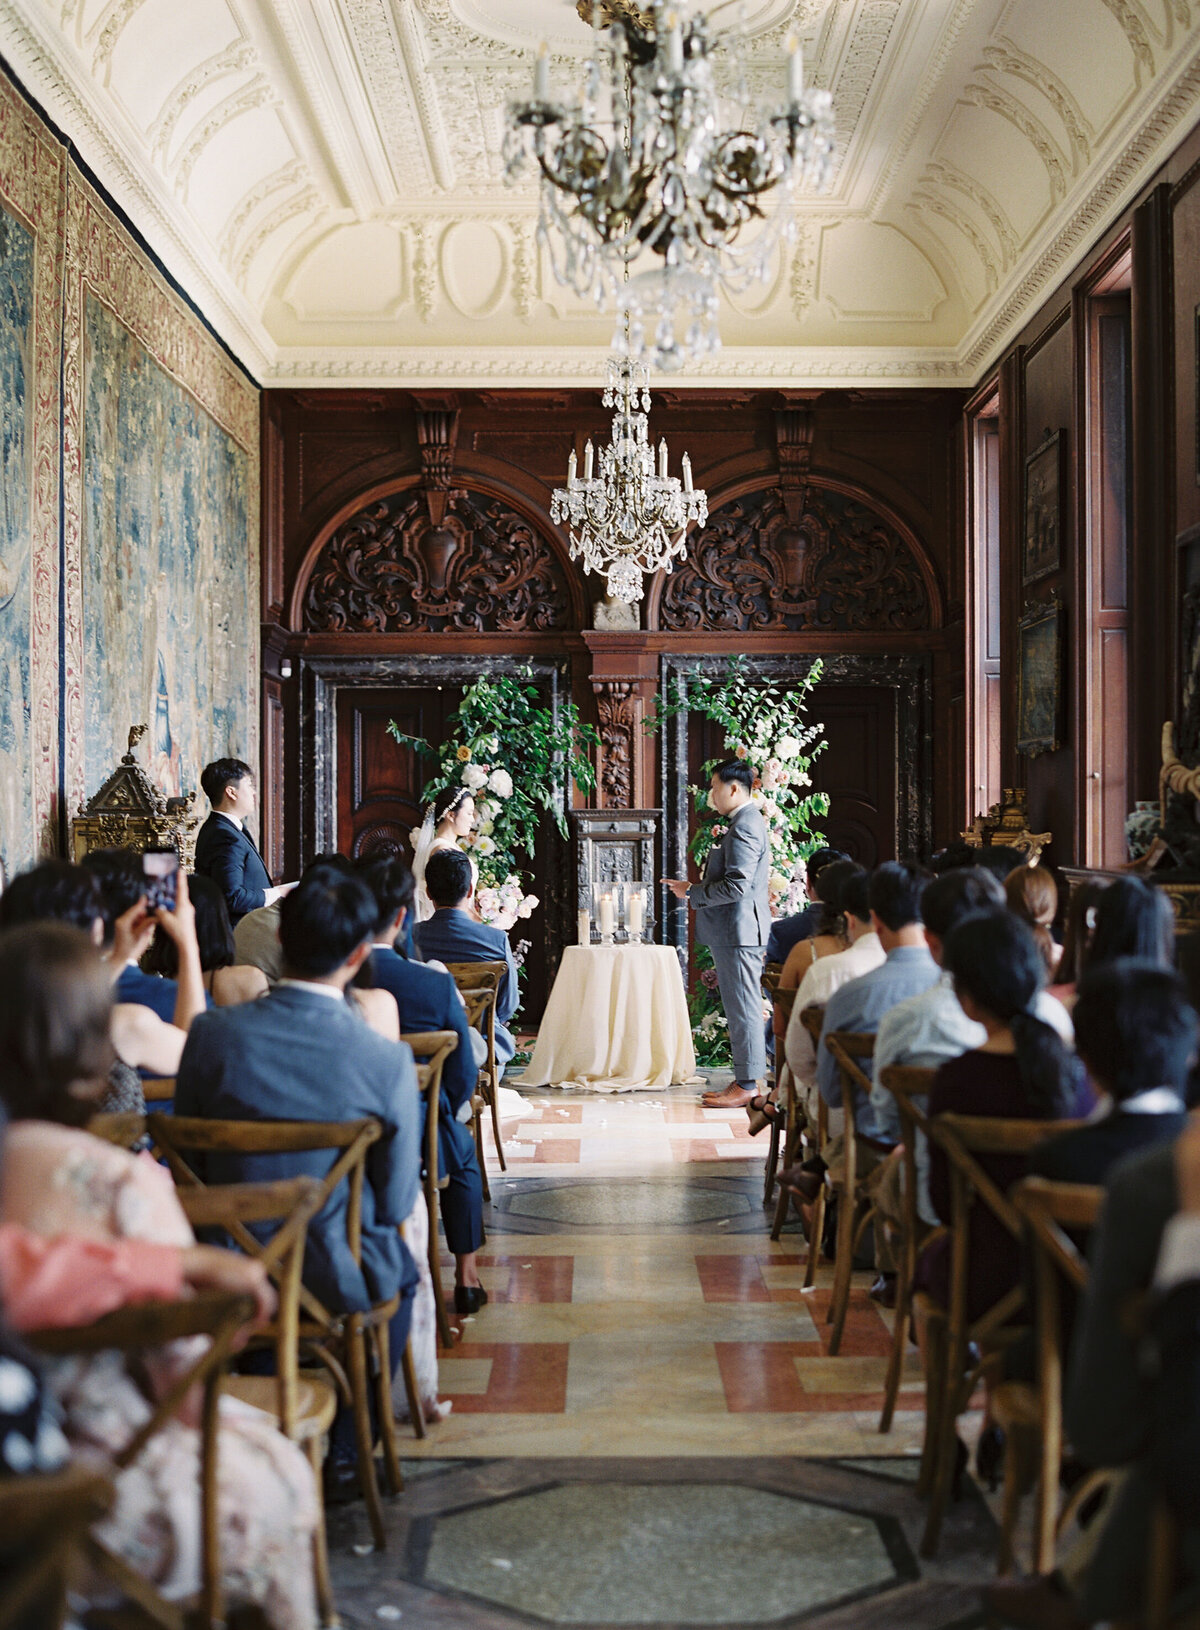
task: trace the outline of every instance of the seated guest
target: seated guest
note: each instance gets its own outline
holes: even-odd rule
[[[195,870],[215,880],[226,902],[231,921],[235,923],[248,912],[277,901],[286,891],[285,887],[273,887],[267,868],[244,822],[255,811],[256,787],[250,766],[235,758],[221,758],[207,765],[201,773],[201,786],[213,809],[197,834]]]
[[[355,870],[371,890],[379,910],[370,958],[364,966],[377,989],[386,990],[396,1001],[401,1032],[454,1031],[459,1043],[443,1064],[438,1126],[440,1175],[449,1180],[438,1201],[447,1243],[456,1263],[455,1308],[462,1315],[473,1313],[488,1300],[479,1279],[476,1254],[482,1242],[482,1182],[470,1123],[472,1098],[478,1074],[473,1054],[465,1007],[450,974],[409,960],[394,947],[401,943],[406,919],[413,906],[415,885],[412,872],[399,857],[377,857],[360,862]]]
[[[1082,882],[1073,889],[1068,904],[1061,954],[1058,965],[1056,983],[1049,987],[1050,994],[1060,1001],[1069,1012],[1075,1001],[1078,983],[1082,977],[1095,924],[1096,912],[1100,899],[1109,885],[1106,880],[1090,879]]]
[[[943,965],[953,979],[955,993],[966,1017],[983,1027],[986,1038],[980,1047],[940,1065],[929,1096],[929,1117],[946,1112],[995,1118],[1054,1120],[1085,1116],[1094,1100],[1083,1074],[1054,1029],[1034,1014],[1034,1002],[1044,982],[1044,962],[1029,928],[1007,911],[968,917],[952,930],[943,948]],[[970,1227],[967,1307],[972,1321],[1002,1298],[1019,1281],[1020,1259],[1018,1244],[986,1205],[974,1206]],[[949,1239],[944,1234],[929,1245],[919,1259],[915,1284],[942,1307],[949,1306]],[[929,1193],[937,1218],[950,1222],[950,1162],[937,1145],[930,1149]],[[985,1155],[976,1158],[1004,1193],[1026,1174],[1023,1157]]]
[[[1047,981],[1052,981],[1056,975],[1061,953],[1050,931],[1058,910],[1058,892],[1053,876],[1045,867],[1018,866],[1009,875],[1004,885],[1008,908],[1030,927],[1044,961]]]
[[[88,852],[82,863],[98,882],[106,916],[106,945],[111,925],[145,898],[145,879],[140,855],[132,849],[110,848]],[[132,956],[126,955],[117,980],[116,1000],[121,1003],[141,1003],[169,1022],[173,1019],[179,997],[176,980],[145,972]],[[180,872],[178,885],[180,901],[186,894],[186,880]],[[201,977],[201,1011],[208,1004]]]
[[[440,848],[428,857],[425,885],[435,908],[434,915],[414,927],[416,947],[425,961],[437,960],[444,963],[503,961],[508,965],[499,985],[496,1010],[495,1045],[497,1064],[503,1066],[514,1056],[516,1041],[506,1026],[519,1004],[518,972],[507,935],[501,929],[481,923],[473,914],[473,877],[470,859],[460,851]]]
[[[1136,958],[1168,969],[1175,966],[1175,920],[1171,903],[1163,891],[1137,877],[1127,876],[1112,882],[1103,892],[1096,907],[1095,924],[1085,961],[1086,971],[1121,958]]]
[[[110,947],[106,964],[111,974],[127,981],[126,970],[147,948],[156,929],[183,947],[183,976],[175,986],[175,1004],[169,1022],[143,1003],[118,1000],[113,1007],[112,1037],[116,1058],[110,1072],[109,1088],[98,1107],[105,1112],[143,1112],[145,1107],[138,1071],[155,1076],[175,1075],[192,1018],[203,1009],[204,1000],[193,915],[185,882],[182,887],[175,912],[149,912],[143,893],[112,924],[112,933],[106,936],[106,908],[97,879],[90,869],[51,859],[17,876],[0,899],[0,927],[15,927],[37,922],[60,921],[81,929],[98,950],[108,941]]]
[[[197,873],[188,880],[188,892],[195,914],[196,934],[205,991],[216,1006],[231,1006],[257,999],[269,990],[268,978],[259,968],[236,965],[233,933],[223,895],[212,879]],[[178,954],[169,935],[159,931],[145,959],[149,971],[175,980],[178,969]]]
[[[783,966],[780,978],[780,989],[793,989],[798,987],[807,973],[819,959],[840,954],[847,949],[849,942],[841,892],[845,883],[863,870],[854,861],[834,861],[823,868],[816,882],[816,895],[820,911],[813,933],[793,947]]]
[[[421,1110],[410,1049],[376,1035],[345,999],[345,990],[369,954],[379,908],[362,880],[328,868],[312,868],[281,904],[280,932],[285,977],[260,1001],[209,1011],[193,1025],[179,1070],[175,1106],[177,1114],[236,1120],[350,1121],[374,1117],[384,1129],[368,1158],[362,1205],[361,1266],[353,1260],[347,1236],[348,1181],[342,1183],[309,1225],[303,1280],[326,1305],[340,1311],[363,1311],[400,1293],[401,1303],[390,1329],[391,1355],[398,1366],[404,1351],[418,1273],[399,1233],[419,1194]],[[256,1181],[305,1175],[324,1176],[337,1157],[333,1150],[308,1153],[257,1155],[213,1154],[203,1161],[208,1178],[216,1182]],[[353,1477],[353,1419],[344,1408],[335,1422],[327,1478],[333,1492],[343,1492]]]
[[[170,1180],[162,1167],[83,1131],[110,1060],[111,979],[85,934],[64,924],[43,922],[0,934],[0,1099],[10,1119],[0,1186],[0,1225],[15,1225],[53,1242],[65,1235],[87,1235],[89,1243],[143,1240],[147,1251],[170,1246],[186,1253],[195,1242]],[[272,1630],[311,1630],[315,1617],[311,1547],[318,1512],[312,1470],[303,1451],[282,1436],[271,1417],[229,1405],[221,1410],[218,1440],[218,1545],[225,1592],[232,1605],[254,1605]],[[201,1524],[197,1429],[177,1417],[130,1466],[113,1474],[118,1502],[95,1529],[96,1537],[174,1599],[200,1589]],[[175,1353],[142,1353],[132,1368],[113,1352],[48,1365],[45,1372],[62,1410],[68,1442],[79,1456],[111,1462],[148,1417],[147,1396],[164,1396],[176,1377]],[[62,1286],[63,1298],[80,1294],[79,1287]]]
[[[877,967],[884,961],[885,953],[872,923],[869,899],[869,874],[859,869],[846,879],[841,891],[841,904],[846,923],[848,943],[847,949],[833,956],[818,958],[805,973],[794,1001],[785,1037],[785,1054],[801,1104],[810,1121],[816,1123],[816,1046],[800,1019],[804,1009],[813,1006],[824,1007],[835,990]]]
[[[233,924],[235,966],[256,968],[262,971],[272,986],[282,977],[282,953],[279,941],[280,904],[278,899],[247,914]],[[326,852],[316,856],[303,870],[302,877],[315,868],[330,867],[348,873],[352,870],[351,861],[337,852]]]
[[[764,954],[764,963],[782,965],[795,944],[814,933],[821,910],[816,903],[815,882],[822,868],[833,862],[850,858],[840,851],[824,846],[813,851],[805,864],[805,884],[808,902],[798,913],[773,921]]]

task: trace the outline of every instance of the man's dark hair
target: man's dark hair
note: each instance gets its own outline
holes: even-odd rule
[[[809,880],[815,882],[816,877],[823,868],[833,863],[852,858],[844,852],[832,847],[822,846],[813,851],[805,863],[806,874]]]
[[[870,874],[864,869],[860,868],[845,879],[840,892],[841,907],[845,917],[852,917],[863,923],[870,922]]]
[[[228,788],[253,775],[251,767],[240,759],[229,757],[222,757],[205,766],[200,777],[201,787],[213,808],[223,800]]]
[[[473,881],[471,864],[468,856],[458,849],[436,849],[428,858],[425,875],[426,890],[437,908],[456,908],[471,892]]]
[[[379,913],[375,925],[375,932],[380,933],[389,928],[401,909],[412,910],[415,887],[412,872],[402,858],[392,855],[375,855],[360,859],[355,865],[355,873],[367,884],[375,898]]]
[[[1162,890],[1133,875],[1116,879],[1105,889],[1096,906],[1095,927],[1086,953],[1084,967],[1088,971],[1104,963],[1126,958],[1148,961],[1165,968],[1173,968],[1175,960],[1174,914],[1169,900]]]
[[[331,870],[344,875],[351,875],[354,871],[354,864],[345,856],[337,852],[324,852],[313,857],[304,867],[301,873],[301,878],[312,872]]]
[[[378,912],[375,896],[361,878],[327,869],[309,870],[280,903],[279,937],[286,972],[297,977],[323,978],[339,969],[373,932]]]
[[[1027,855],[1006,845],[986,845],[973,850],[974,858],[973,864],[990,872],[1003,883],[1014,870],[1027,864]]]
[[[977,867],[980,850],[958,838],[933,855],[930,867],[935,876],[941,876],[953,870]]]
[[[1099,965],[1083,976],[1072,1013],[1077,1049],[1091,1076],[1119,1102],[1152,1087],[1171,1086],[1183,1093],[1196,1048],[1198,1020],[1179,975],[1152,962],[1127,957]]]
[[[55,921],[67,923],[81,930],[91,937],[96,919],[105,920],[105,906],[95,877],[81,866],[53,859],[38,864],[15,877],[0,897],[0,928],[8,928],[36,922]]]
[[[985,868],[972,866],[951,869],[937,876],[925,886],[921,896],[921,914],[925,927],[940,940],[945,941],[953,929],[968,917],[982,912],[1005,909],[1006,899],[1003,885],[993,873]]]
[[[921,896],[929,876],[918,866],[908,863],[889,861],[879,865],[871,875],[869,894],[870,907],[887,929],[895,932],[911,924],[921,924]]]
[[[726,784],[738,783],[743,786],[747,793],[752,792],[754,784],[754,773],[746,762],[735,759],[718,765],[712,773],[715,778]]]
[[[82,864],[95,876],[104,902],[107,938],[115,920],[131,908],[145,894],[146,886],[140,854],[130,847],[96,849],[83,856]]]

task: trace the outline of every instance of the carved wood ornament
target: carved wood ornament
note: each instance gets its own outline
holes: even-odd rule
[[[625,809],[635,807],[638,801],[635,792],[638,775],[638,747],[642,718],[642,703],[636,684],[609,681],[594,687],[597,697],[600,743],[598,754],[598,783],[603,807]]]
[[[910,631],[930,626],[930,599],[918,559],[901,533],[861,501],[809,482],[807,468],[810,449],[800,426],[795,440],[781,444],[781,487],[752,493],[720,507],[690,540],[687,560],[666,579],[659,618],[662,630],[752,630]]]
[[[324,544],[303,597],[306,629],[337,632],[519,632],[566,629],[571,625],[571,602],[563,568],[547,542],[529,522],[501,500],[462,490],[448,490],[449,473],[443,444],[423,448],[428,474],[447,481],[447,488],[398,492],[371,504],[342,524]]]

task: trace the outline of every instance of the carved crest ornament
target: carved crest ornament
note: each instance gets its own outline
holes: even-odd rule
[[[894,527],[864,504],[837,491],[806,485],[802,506],[786,503],[791,494],[775,489],[753,492],[716,510],[705,527],[689,539],[687,560],[665,580],[659,623],[665,631],[730,630],[915,631],[929,626],[931,611],[925,580],[911,546]]]
[[[321,550],[305,593],[304,620],[307,629],[334,632],[521,632],[565,629],[571,625],[570,597],[562,565],[535,528],[502,501],[457,489],[443,494],[444,508],[436,520],[424,492],[414,489],[388,496],[358,512],[335,531]]]

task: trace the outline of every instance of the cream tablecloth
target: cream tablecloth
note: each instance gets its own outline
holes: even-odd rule
[[[637,944],[610,947],[577,945],[566,948],[542,1021],[532,1057],[520,1086],[564,1086],[605,1093],[664,1087],[692,1079],[697,1071],[680,964],[673,948]]]

